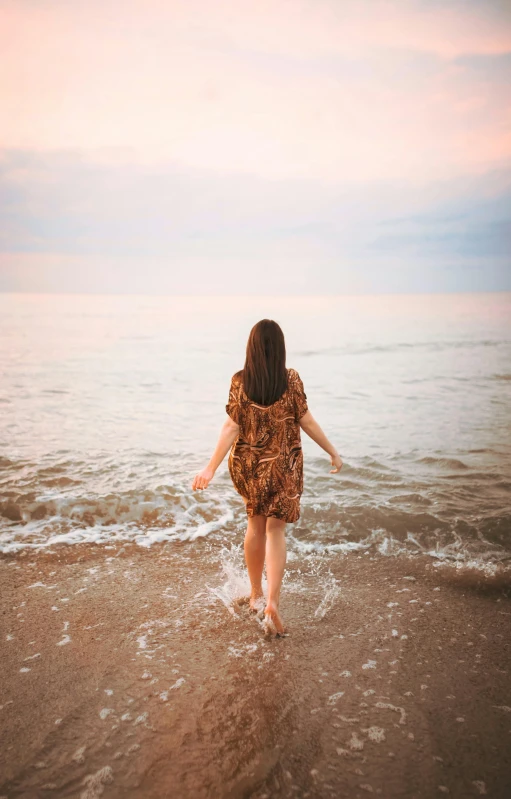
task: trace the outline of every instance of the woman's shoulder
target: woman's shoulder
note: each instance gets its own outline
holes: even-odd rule
[[[287,368],[288,382],[291,384],[295,382],[300,379],[299,374],[296,369],[292,368]],[[231,378],[233,385],[237,385],[242,384],[243,380],[243,368],[233,374]]]

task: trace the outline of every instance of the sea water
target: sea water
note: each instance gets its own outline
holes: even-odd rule
[[[297,369],[303,381],[310,411],[345,461],[341,473],[332,475],[330,459],[303,431],[304,481],[300,520],[287,528],[291,553],[340,553],[366,549],[384,556],[415,552],[439,559],[497,562],[508,560],[511,548],[511,293],[473,294],[330,297],[190,297],[1,294],[0,301],[0,549],[6,553],[63,543],[131,541],[146,547],[158,541],[195,541],[199,536],[221,541],[245,522],[244,505],[231,483],[225,459],[205,493],[191,491],[193,476],[208,463],[223,423],[231,374],[243,367],[247,337],[252,326],[263,317],[277,320],[285,333],[288,366]]]

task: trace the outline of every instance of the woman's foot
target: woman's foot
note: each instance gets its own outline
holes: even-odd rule
[[[284,635],[286,631],[276,605],[272,603],[268,603],[264,611],[264,626],[267,633],[275,635]]]
[[[250,596],[249,603],[250,610],[254,613],[262,613],[265,608],[265,602],[263,594],[261,590],[260,592],[252,592]]]

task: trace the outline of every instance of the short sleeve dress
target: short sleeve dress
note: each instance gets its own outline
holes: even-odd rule
[[[235,490],[246,500],[246,516],[262,515],[274,517],[287,522],[296,522],[300,516],[300,498],[303,491],[303,458],[299,420],[308,410],[307,399],[301,378],[296,370],[288,369],[288,385],[283,395],[270,406],[257,405],[244,392],[241,371],[232,376],[226,412],[240,427],[239,434],[229,453],[228,467]]]

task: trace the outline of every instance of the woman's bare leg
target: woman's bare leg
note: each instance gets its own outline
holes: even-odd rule
[[[286,545],[285,536],[286,522],[269,516],[266,521],[266,571],[268,583],[268,599],[264,615],[269,616],[277,632],[284,633],[285,629],[279,611],[280,591],[286,563]]]
[[[246,563],[251,585],[250,608],[255,611],[262,609],[265,605],[260,602],[263,600],[262,577],[265,557],[266,535],[266,517],[261,515],[248,517],[248,524],[244,542],[244,550]]]

